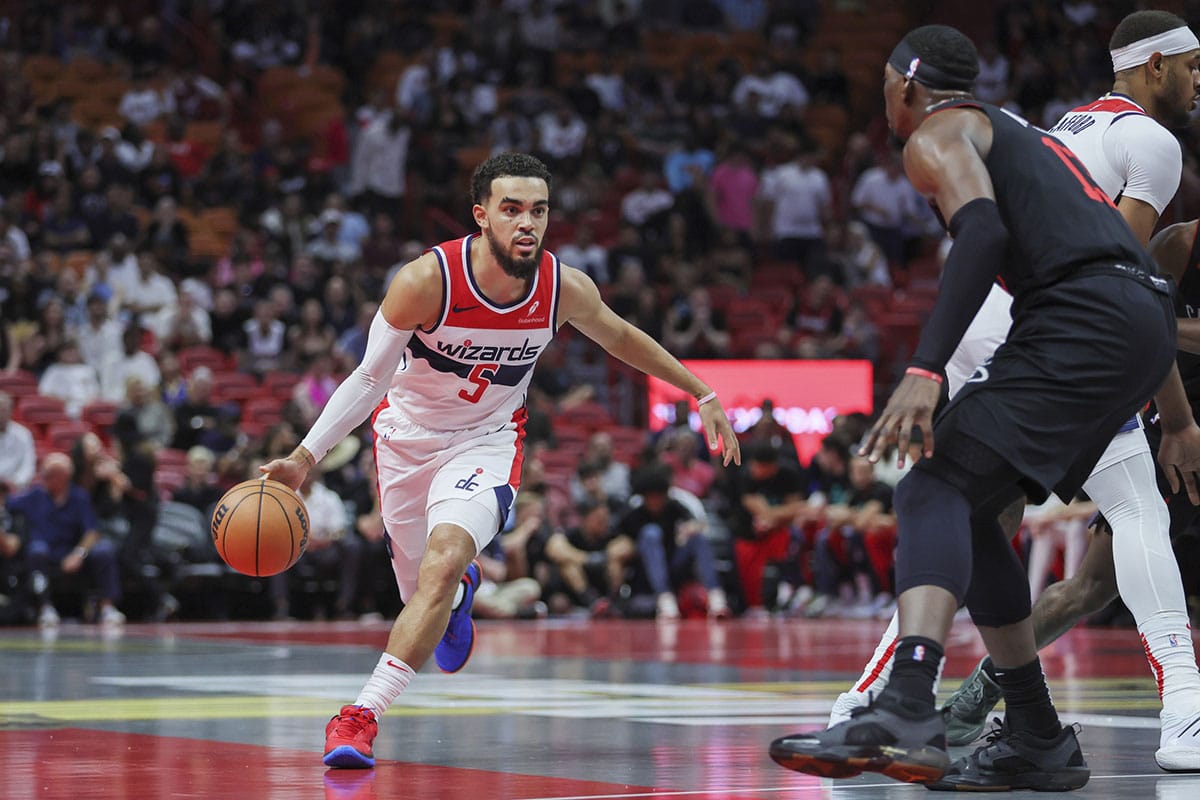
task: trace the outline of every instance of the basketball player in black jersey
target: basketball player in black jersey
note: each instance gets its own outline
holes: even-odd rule
[[[944,789],[1078,789],[1090,778],[1072,726],[1063,728],[1050,699],[1034,642],[1027,576],[997,521],[998,512],[1023,496],[1038,504],[1053,492],[1070,501],[1119,427],[1155,393],[1172,366],[1176,331],[1169,287],[1111,201],[1062,143],[1004,111],[969,97],[979,60],[972,42],[952,27],[927,26],[910,32],[892,53],[885,70],[886,113],[891,130],[906,143],[903,164],[914,187],[937,205],[954,238],[937,301],[906,374],[864,442],[864,451],[875,461],[892,440],[904,454],[914,426],[923,432],[926,453],[897,487],[895,501],[899,530],[896,571],[901,629],[891,682],[872,704],[827,731],[783,737],[771,744],[771,757],[788,768],[827,777],[848,777],[867,770]],[[944,722],[934,706],[934,690],[953,613],[965,602],[995,664],[1008,711],[1000,735],[952,766],[945,749]],[[945,364],[995,281],[999,280],[1013,296],[1013,323],[1007,340],[933,421]]]
[[[1200,219],[1167,226],[1153,237],[1149,249],[1161,272],[1172,277],[1176,283],[1175,306],[1178,330],[1178,351],[1176,359],[1180,375],[1194,418],[1200,421],[1200,235]],[[1200,507],[1175,496],[1179,489],[1179,477],[1173,471],[1160,475],[1160,485],[1168,499],[1171,521],[1170,533],[1173,540],[1195,525],[1200,518]],[[1162,434],[1156,414],[1148,414],[1151,423],[1145,431],[1152,451],[1157,453]],[[1109,590],[1109,602],[1115,595],[1115,580]]]

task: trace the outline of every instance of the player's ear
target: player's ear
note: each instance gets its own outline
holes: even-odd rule
[[[1165,58],[1161,53],[1155,52],[1152,55],[1148,63],[1152,74],[1157,78],[1162,77],[1165,70]]]
[[[481,204],[475,204],[472,209],[472,215],[477,225],[482,229],[486,228],[487,216],[487,211]]]

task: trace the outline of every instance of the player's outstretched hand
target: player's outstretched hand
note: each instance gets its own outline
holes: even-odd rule
[[[287,457],[273,460],[259,467],[259,471],[267,478],[280,482],[298,491],[308,472],[313,465],[302,453],[294,452]]]
[[[1194,423],[1176,432],[1163,431],[1158,457],[1159,463],[1167,477],[1172,493],[1179,493],[1182,487],[1193,505],[1200,505],[1200,489],[1198,483],[1200,468],[1200,428]]]
[[[871,429],[859,450],[859,454],[865,456],[873,463],[877,463],[882,457],[888,446],[895,441],[898,452],[898,466],[903,468],[911,437],[913,426],[919,427],[923,435],[925,457],[932,456],[934,451],[933,414],[940,397],[941,387],[939,382],[933,379],[913,374],[906,374],[891,396],[883,412]]]
[[[723,457],[723,465],[728,466],[731,462],[741,465],[740,445],[726,414],[718,399],[714,399],[698,407],[706,441],[711,452],[717,450],[719,436]]]

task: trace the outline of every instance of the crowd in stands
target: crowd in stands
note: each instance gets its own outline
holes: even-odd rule
[[[549,247],[594,278],[611,306],[683,358],[867,358],[887,390],[937,292],[939,222],[906,180],[879,113],[878,77],[889,47],[914,20],[890,3],[777,0],[471,0],[146,2],[29,4],[0,23],[0,486],[6,505],[0,540],[0,618],[55,624],[60,606],[114,624],[123,612],[141,619],[248,615],[352,618],[393,612],[397,600],[383,545],[366,427],[327,458],[302,489],[313,524],[306,557],[287,575],[259,582],[223,571],[207,538],[207,515],[224,490],[295,446],[340,379],[363,355],[368,324],[392,272],[431,244],[471,232],[466,183],[475,163],[504,149],[536,152],[555,172]],[[650,437],[626,372],[566,330],[536,371],[522,490],[508,529],[486,550],[478,614],[505,617],[571,612],[631,616],[889,613],[895,467],[854,456],[866,419],[839,417],[811,463],[802,463],[764,385],[760,422],[744,432],[745,465],[729,470],[712,461],[682,406],[665,432]],[[982,43],[980,96],[1044,123],[1108,88],[1107,40],[1121,3],[995,3],[995,26]],[[1197,207],[1199,140],[1185,133],[1186,174],[1171,220]]]

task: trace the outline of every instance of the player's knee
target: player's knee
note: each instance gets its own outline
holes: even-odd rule
[[[632,560],[636,553],[636,547],[631,539],[626,536],[618,536],[609,542],[606,547],[606,555],[609,560],[623,563]]]
[[[640,547],[645,547],[662,546],[664,542],[665,536],[663,528],[659,525],[655,524],[647,524],[638,530],[638,543]]]

